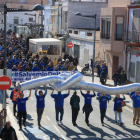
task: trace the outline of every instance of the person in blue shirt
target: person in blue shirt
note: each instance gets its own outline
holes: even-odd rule
[[[24,71],[23,66],[21,66],[19,70],[20,71]]]
[[[90,90],[87,90],[87,93],[85,94],[82,93],[81,88],[80,89],[81,94],[85,99],[85,103],[83,107],[83,114],[85,111],[85,121],[88,126],[89,126],[89,116],[92,111],[93,111],[92,104],[92,98],[96,96],[95,92],[93,91],[94,94],[90,94]]]
[[[45,63],[43,62],[43,58],[40,63],[40,69],[42,69],[43,65],[45,68]]]
[[[67,71],[67,69],[66,65],[63,65],[62,71]]]
[[[58,69],[58,71],[62,71],[63,67],[61,64],[61,62],[59,62]]]
[[[32,71],[40,71],[40,70],[37,66],[37,64],[35,64],[35,65],[32,69]]]
[[[136,124],[139,125],[140,111],[140,96],[139,91],[135,91],[135,95],[134,93],[131,98],[132,98],[133,102],[134,114],[133,121],[133,125],[135,125],[135,122],[136,120]]]
[[[104,119],[107,107],[107,101],[111,100],[111,96],[109,96],[109,97],[102,93],[99,94],[101,95],[97,97],[97,101],[98,99],[100,104],[100,108],[101,120],[102,126],[104,126]]]
[[[14,65],[12,69],[12,71],[18,71],[16,67],[16,65]]]
[[[30,93],[28,97],[24,97],[23,93],[20,93],[20,99],[18,96],[18,92],[20,91],[17,91],[16,96],[17,101],[18,105],[18,112],[19,124],[20,130],[22,130],[21,119],[23,116],[23,124],[25,128],[27,126],[25,124],[27,112],[26,111],[26,102],[31,96],[31,90],[33,89],[30,89]]]
[[[108,70],[108,67],[106,66],[106,62],[103,63],[105,64],[101,67],[100,72],[101,73],[103,68],[105,68],[105,85],[107,81]]]
[[[52,94],[54,93],[54,89],[52,90],[51,97],[55,99],[55,105],[56,119],[58,126],[59,124],[59,116],[58,118],[60,112],[60,124],[64,124],[62,122],[64,111],[64,107],[63,109],[64,103],[64,99],[68,97],[70,93],[70,89],[69,87],[68,93],[64,94],[61,94],[61,90],[60,92],[59,90],[57,94]]]
[[[40,125],[42,115],[45,107],[45,98],[47,94],[47,86],[45,86],[45,93],[43,94],[42,90],[39,91],[39,95],[37,95],[37,89],[38,89],[36,86],[35,94],[37,101],[36,108],[37,106],[37,112],[38,124],[39,130],[41,126],[41,123]]]
[[[16,56],[14,56],[13,62],[14,66],[17,61]]]
[[[123,126],[121,115],[121,112],[118,112],[117,109],[118,107],[122,107],[121,102],[121,101],[125,100],[125,97],[123,93],[122,96],[123,94],[123,99],[122,97],[121,99],[119,94],[117,94],[113,101],[114,101],[114,109],[113,109],[115,113],[115,124],[117,124],[117,114],[119,117],[120,126]]]
[[[49,71],[53,71],[53,66],[52,68],[51,63],[47,64],[49,65],[46,70]]]

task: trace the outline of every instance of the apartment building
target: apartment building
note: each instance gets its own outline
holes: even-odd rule
[[[129,5],[131,4],[131,0],[108,0],[108,7],[104,8],[101,8],[100,29],[101,34],[100,35],[100,48],[103,48],[105,51],[105,60],[107,64],[108,68],[109,79],[112,79],[112,76],[115,71],[118,70],[118,67],[121,66],[125,69],[125,49],[124,36],[124,32],[126,29],[127,11],[127,5]]]

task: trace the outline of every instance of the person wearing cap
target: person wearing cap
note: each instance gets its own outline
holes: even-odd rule
[[[94,94],[90,94],[90,90],[87,90],[87,93],[85,94],[82,92],[80,87],[79,87],[81,94],[84,98],[85,99],[85,103],[83,107],[83,114],[85,111],[85,121],[88,126],[89,126],[89,116],[92,111],[93,111],[92,104],[92,98],[96,96],[95,92],[93,91]]]
[[[125,83],[127,79],[127,78],[126,74],[124,70],[122,70],[120,76],[119,76],[121,84],[121,85],[125,85]]]
[[[38,124],[39,130],[41,126],[41,123],[40,125],[42,115],[44,111],[45,105],[45,98],[47,94],[47,86],[45,86],[45,93],[43,94],[42,90],[39,91],[39,95],[37,95],[37,89],[38,89],[36,86],[35,90],[36,88],[35,93],[35,94],[37,101],[36,108],[37,106],[37,112]]]
[[[76,122],[78,114],[80,109],[80,104],[79,106],[80,101],[80,97],[78,96],[76,91],[75,90],[70,100],[70,103],[72,111],[72,120],[73,126],[77,126]]]
[[[114,81],[114,86],[117,86],[118,82],[119,84],[120,79],[119,78],[119,74],[117,70],[113,75],[112,78]]]
[[[60,114],[60,124],[62,124],[63,126],[62,119],[63,121],[64,107],[64,99],[68,97],[70,93],[70,89],[69,87],[68,93],[65,94],[61,94],[61,90],[60,92],[59,90],[57,94],[52,94],[54,93],[54,89],[52,90],[51,97],[55,99],[55,105],[56,119],[58,126],[59,124],[59,112]]]
[[[18,86],[16,86],[13,91],[12,91],[10,95],[10,99],[12,100],[13,104],[13,109],[14,117],[17,111],[16,110],[17,103],[16,94],[18,90]],[[18,97],[20,98],[19,94],[24,92],[20,91],[18,93]],[[18,112],[17,115],[18,117]]]

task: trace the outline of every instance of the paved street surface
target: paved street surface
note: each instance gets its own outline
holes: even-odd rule
[[[56,123],[55,116],[55,107],[54,105],[55,103],[53,99],[50,95],[51,91],[51,87],[48,87],[48,91],[47,95],[45,99],[45,108],[41,123],[42,125],[41,130],[38,129],[37,122],[36,105],[35,90],[32,90],[32,94],[30,99],[27,102],[27,113],[28,113],[27,117],[26,128],[23,127],[22,134],[23,132],[24,138],[24,139],[31,140],[55,140],[53,139],[60,140],[71,140],[69,139],[75,140],[86,139],[84,140],[101,139],[112,140],[116,139],[133,140],[140,140],[140,126],[133,126],[132,121],[133,116],[132,109],[131,109],[127,107],[123,108],[122,118],[124,125],[123,127],[118,126],[120,125],[115,125],[114,122],[113,101],[109,102],[105,120],[104,119],[105,125],[106,126],[101,126],[100,117],[99,103],[96,99],[96,97],[94,97],[92,101],[93,111],[90,116],[90,126],[85,125],[85,117],[83,113],[82,112],[82,108],[84,104],[84,100],[82,96],[81,95],[79,90],[77,90],[78,94],[80,97],[80,110],[79,115],[77,121],[78,126],[76,127],[75,128],[72,124],[71,117],[71,108],[69,102],[70,102],[70,98],[73,93],[73,90],[71,90],[71,95],[67,98],[65,99],[64,106],[64,117],[63,121],[64,125],[59,125],[59,127]],[[10,99],[7,99],[7,105],[10,109],[13,115],[12,108],[12,103]],[[29,95],[29,90],[25,90],[24,93],[25,97]],[[11,90],[8,90],[8,95],[10,95]],[[43,87],[38,88],[44,91]],[[68,91],[63,91],[64,94]],[[14,119],[18,122],[16,118]]]

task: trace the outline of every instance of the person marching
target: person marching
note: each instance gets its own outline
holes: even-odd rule
[[[25,124],[27,112],[26,111],[26,102],[31,96],[31,90],[33,89],[30,89],[30,93],[28,97],[24,97],[23,93],[20,93],[20,97],[19,99],[18,94],[19,90],[18,92],[17,90],[16,97],[18,104],[18,112],[19,122],[20,130],[22,130],[21,119],[23,115],[23,124],[25,128],[27,126]]]
[[[18,90],[18,86],[16,86],[16,88],[11,92],[10,99],[11,99],[13,103],[13,107],[14,117],[16,113],[17,112],[17,118],[18,116],[18,112],[16,111],[16,107],[18,102],[17,103],[16,95]],[[24,93],[21,91],[18,92],[18,96],[20,99],[20,93]]]
[[[64,99],[68,97],[70,93],[70,87],[67,94],[61,94],[61,91],[58,91],[58,94],[53,94],[54,90],[55,89],[52,90],[51,97],[55,99],[55,104],[56,118],[57,123],[59,126],[59,120],[58,117],[60,112],[60,124],[64,125],[63,124],[62,122],[64,111],[64,107],[63,109],[64,103]]]
[[[79,106],[80,100],[79,96],[78,96],[76,91],[75,91],[72,96],[70,100],[70,103],[72,111],[72,120],[73,126],[77,126],[76,122],[78,114],[80,109],[80,104]]]
[[[42,115],[45,107],[45,102],[44,98],[46,97],[47,93],[47,86],[45,86],[45,93],[43,94],[42,90],[39,91],[39,95],[37,95],[37,88],[36,86],[35,94],[37,101],[36,108],[37,106],[37,112],[38,122],[38,126],[40,130],[41,125],[41,123],[40,125]]]
[[[134,93],[131,98],[132,98],[133,102],[134,111],[133,124],[134,126],[136,121],[137,126],[138,125],[140,125],[139,121],[140,115],[140,96],[139,91],[135,91],[135,95]]]
[[[122,106],[121,102],[126,99],[125,98],[124,94],[121,95],[123,95],[123,99],[122,97],[121,99],[119,94],[117,94],[113,101],[114,101],[114,105],[115,119],[115,124],[117,124],[117,113],[119,117],[120,126],[123,126],[121,115],[122,110]]]
[[[90,90],[87,90],[87,93],[85,94],[82,93],[81,88],[80,89],[81,94],[85,99],[85,103],[83,107],[83,114],[85,111],[85,121],[88,126],[89,126],[89,117],[90,113],[94,110],[93,109],[91,104],[92,98],[96,96],[95,92],[93,91],[94,94],[90,94]]]
[[[100,103],[100,107],[101,119],[102,126],[104,126],[104,118],[106,113],[107,105],[107,101],[111,100],[111,96],[109,96],[109,97],[102,93],[101,93],[99,97],[97,97],[97,101],[98,99]]]

